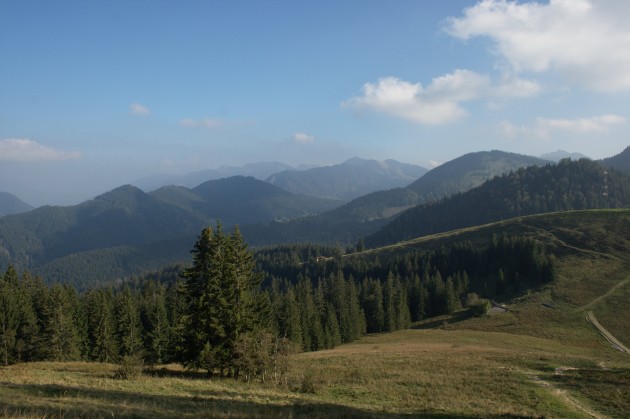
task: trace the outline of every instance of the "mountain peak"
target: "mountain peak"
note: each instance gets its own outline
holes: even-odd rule
[[[296,170],[279,172],[269,177],[266,181],[293,193],[338,200],[348,201],[376,191],[406,186],[427,172],[425,168],[414,165],[401,163],[394,160],[380,161],[353,157],[340,164],[301,171]]]
[[[7,215],[16,214],[28,211],[34,208],[32,206],[24,202],[14,195],[6,192],[0,192],[0,217]]]
[[[578,160],[582,158],[587,158],[589,157],[581,153],[574,152],[570,152],[563,150],[556,150],[558,151],[542,154],[540,158],[556,162],[566,158],[569,158],[573,160]]]

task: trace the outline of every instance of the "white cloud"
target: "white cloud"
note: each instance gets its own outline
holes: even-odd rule
[[[59,151],[49,147],[44,146],[30,139],[4,139],[0,141],[0,161],[27,162],[50,161],[61,161],[77,159],[81,159],[81,153],[76,151],[71,152]]]
[[[225,121],[220,119],[208,118],[195,120],[195,119],[186,118],[181,120],[180,123],[181,126],[191,128],[197,128],[202,127],[200,128],[214,129],[219,127],[225,124]]]
[[[579,133],[604,132],[608,131],[613,126],[626,123],[626,118],[618,115],[612,115],[605,115],[588,118],[568,119],[554,119],[538,118],[537,122],[538,126],[544,128],[568,131]]]
[[[608,132],[612,127],[627,123],[627,118],[617,115],[607,114],[609,115],[596,116],[587,118],[565,119],[552,119],[539,117],[533,125],[529,126],[517,126],[508,121],[503,121],[499,126],[499,131],[501,135],[507,138],[512,138],[521,137],[539,139],[548,139],[556,132],[569,132],[579,134],[602,133]]]
[[[432,169],[441,165],[442,163],[442,162],[435,160],[430,160],[426,163],[428,163],[431,169]]]
[[[501,77],[500,82],[493,87],[492,92],[492,96],[503,97],[511,97],[524,98],[537,96],[542,90],[541,86],[535,81],[523,79],[510,74],[503,74]]]
[[[551,0],[547,3],[534,2],[521,4],[504,0],[484,0],[463,11],[463,17],[447,19],[446,31],[453,36],[465,40],[477,37],[488,37],[494,41],[494,51],[507,62],[516,73],[527,71],[538,73],[551,71],[576,84],[597,91],[630,90],[630,27],[627,23],[630,19],[630,2],[615,0]]]
[[[135,102],[129,106],[130,110],[130,113],[135,115],[144,116],[150,115],[151,112],[149,108],[139,103]]]
[[[441,124],[457,120],[467,115],[466,110],[461,107],[461,102],[470,101],[486,97],[529,97],[540,93],[540,86],[535,82],[518,78],[514,76],[503,76],[498,84],[493,84],[490,77],[465,69],[459,69],[451,73],[433,79],[430,85],[425,88],[419,83],[413,83],[393,77],[379,79],[376,84],[370,83],[364,84],[362,96],[352,98],[341,103],[342,106],[352,108],[360,112],[366,110],[383,113],[410,120],[417,123],[426,124]]]
[[[301,132],[296,132],[293,136],[293,141],[296,143],[304,144],[308,144],[313,142],[315,141],[315,137],[306,134]]]
[[[425,89],[420,83],[412,83],[393,77],[380,78],[376,84],[370,83],[364,84],[362,96],[352,98],[346,101],[342,102],[342,106],[352,108],[358,111],[375,111],[410,120],[417,123],[426,124],[440,124],[450,122],[461,118],[468,113],[459,105],[460,102],[474,99],[484,91],[490,83],[489,78],[467,70],[457,70],[453,73],[433,79],[432,83]]]

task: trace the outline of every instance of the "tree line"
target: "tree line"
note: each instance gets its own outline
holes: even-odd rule
[[[553,280],[553,261],[536,240],[515,236],[497,236],[484,248],[466,242],[429,252],[407,251],[384,257],[344,257],[338,248],[304,245],[264,249],[252,255],[237,227],[229,235],[219,226],[203,229],[194,246],[190,268],[176,267],[80,293],[69,284],[46,285],[42,279],[27,272],[20,274],[10,266],[0,277],[0,364],[41,360],[82,360],[102,362],[120,362],[131,359],[150,364],[180,363],[188,368],[205,370],[211,375],[264,379],[281,376],[286,370],[286,355],[296,350],[309,351],[329,348],[358,339],[366,333],[387,332],[406,328],[414,321],[455,311],[474,303],[476,294],[488,297],[506,295]]]

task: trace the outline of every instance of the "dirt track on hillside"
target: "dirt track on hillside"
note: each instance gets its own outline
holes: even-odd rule
[[[594,326],[605,339],[616,349],[620,351],[625,353],[630,354],[630,350],[625,346],[609,332],[600,324],[592,311],[588,311],[586,317],[587,321]]]

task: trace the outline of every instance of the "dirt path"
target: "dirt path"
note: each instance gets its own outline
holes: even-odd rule
[[[621,281],[615,285],[608,291],[604,294],[598,297],[586,304],[582,306],[577,308],[575,311],[577,312],[585,310],[590,308],[596,304],[610,295],[619,288],[625,285],[630,282],[630,278]]]
[[[535,371],[520,371],[528,377],[537,385],[547,390],[560,400],[567,406],[574,411],[579,412],[593,418],[605,418],[607,417],[594,411],[578,400],[570,396],[568,392],[555,386],[554,384],[539,377]]]
[[[630,354],[630,350],[625,346],[604,328],[598,321],[592,311],[588,311],[586,317],[588,322],[594,326],[599,332],[614,348],[619,350],[625,353]]]

